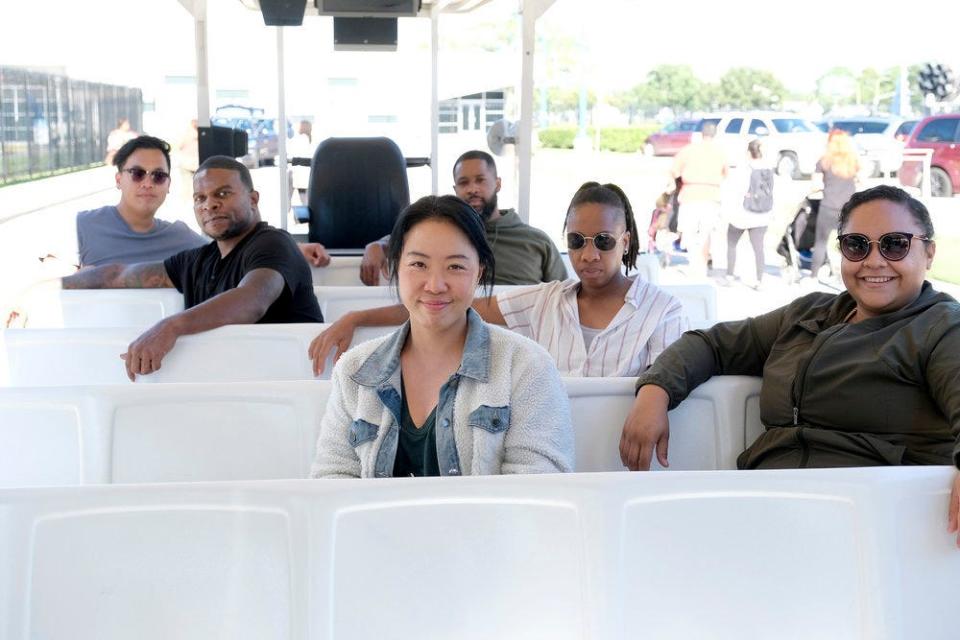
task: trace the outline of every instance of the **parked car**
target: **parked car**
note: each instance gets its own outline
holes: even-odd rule
[[[659,131],[650,135],[645,141],[643,151],[646,156],[672,156],[685,146],[690,143],[700,121],[699,119],[682,119],[671,122]]]
[[[251,168],[274,165],[279,151],[279,144],[276,119],[265,117],[263,109],[233,105],[227,105],[217,109],[211,121],[213,125],[225,126],[246,131],[248,138],[248,154],[239,159],[246,165]],[[293,135],[292,124],[287,122],[287,134],[289,140]]]
[[[932,194],[936,197],[949,197],[960,190],[960,112],[927,117],[919,122],[906,141],[905,149],[932,149],[930,182]],[[917,159],[904,159],[899,171],[900,182],[905,186],[916,187],[920,185],[922,174],[922,163]]]
[[[702,131],[703,125],[710,121],[717,126],[717,140],[724,146],[730,165],[737,165],[745,160],[747,143],[754,138],[762,138],[765,157],[775,159],[777,174],[794,178],[813,174],[817,161],[825,149],[826,135],[811,121],[789,112],[762,111],[746,112],[727,112],[704,117],[698,125],[698,131]]]
[[[903,127],[904,121],[898,118],[870,117],[828,119],[824,121],[828,131],[834,129],[843,130],[851,135],[862,153],[863,173],[868,176],[879,176],[883,174],[892,174],[898,170],[902,162],[902,153],[905,137],[898,138],[897,133],[906,130],[909,135],[909,129]]]
[[[919,122],[919,120],[907,120],[902,122],[894,134],[895,138],[903,142],[907,140],[914,129]]]

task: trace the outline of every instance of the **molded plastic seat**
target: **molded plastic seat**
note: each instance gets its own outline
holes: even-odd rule
[[[825,470],[546,475],[485,478],[290,481],[0,490],[0,589],[3,639],[68,638],[79,640],[253,638],[365,639],[370,638],[529,638],[618,640],[626,637],[739,639],[744,638],[955,638],[954,592],[960,557],[944,524],[949,485],[955,471],[947,466]]]
[[[329,248],[362,248],[368,243],[390,233],[400,212],[410,201],[405,159],[398,146],[389,138],[327,138],[317,147],[312,162],[308,192],[310,214],[309,241],[322,243]]]

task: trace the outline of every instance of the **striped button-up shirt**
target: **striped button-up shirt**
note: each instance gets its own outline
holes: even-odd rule
[[[598,377],[635,376],[647,369],[662,351],[688,329],[689,322],[678,299],[637,277],[624,297],[624,304],[608,325],[593,340],[588,351],[585,345],[579,315],[577,297],[580,282],[576,279],[517,288],[496,296],[499,308],[510,329],[532,339],[548,350],[563,376]]]

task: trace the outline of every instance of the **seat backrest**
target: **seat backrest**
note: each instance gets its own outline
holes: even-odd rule
[[[310,173],[309,194],[310,221],[309,226],[309,238],[311,242],[319,242],[330,248],[362,248],[368,243],[390,233],[400,211],[410,203],[405,159],[398,146],[390,138],[329,138],[320,143],[314,154]]]
[[[717,287],[708,283],[695,283],[693,284],[669,284],[659,285],[661,289],[669,293],[679,299],[690,322],[690,329],[706,329],[717,323]]]
[[[162,289],[114,289],[62,290],[31,301],[27,311],[27,325],[31,328],[71,328],[148,327],[168,316],[184,310],[184,296],[175,289]]]
[[[759,394],[759,378],[739,376],[716,376],[700,386],[683,402],[669,414],[670,430],[668,461],[672,470],[701,470],[736,469],[736,456],[743,452],[745,433],[759,428],[746,420],[760,419],[747,409]],[[624,423],[635,399],[635,378],[563,378],[570,402],[576,447],[576,468],[577,472],[616,471],[624,470],[619,453],[619,443]],[[652,468],[662,469],[654,456]]]
[[[254,382],[84,386],[0,389],[0,487],[297,478],[306,477],[331,388],[329,380],[258,381]],[[676,470],[733,469],[744,442],[744,433],[752,428],[748,406],[759,391],[758,379],[722,375],[707,382],[671,413],[670,468]],[[618,447],[621,431],[634,399],[632,378],[565,378],[576,442],[576,467],[577,472],[622,471]]]
[[[174,349],[165,357],[159,370],[152,374],[138,377],[138,383],[167,382],[236,382],[266,380],[314,380],[308,349],[311,341],[329,325],[305,323],[299,324],[231,325],[178,339]],[[120,354],[126,353],[128,346],[141,332],[136,328],[107,328],[103,329],[29,329],[7,330],[0,334],[4,357],[0,357],[0,379],[4,386],[24,387],[129,384]],[[353,345],[387,333],[396,327],[360,327],[355,334]],[[330,377],[332,351],[320,379]]]
[[[955,586],[960,556],[942,523],[953,470],[946,466],[656,474],[591,474],[505,477],[250,482],[0,491],[0,593],[5,639],[68,638],[79,640],[253,638],[549,638],[554,639],[646,637],[735,639],[780,636],[795,638],[956,638]]]
[[[307,477],[330,387],[329,381],[306,381],[140,385],[116,385],[18,389],[0,389],[0,487],[218,480],[301,478]]]
[[[363,286],[360,276],[360,266],[363,256],[346,256],[334,255],[326,267],[311,267],[313,285],[318,286]]]

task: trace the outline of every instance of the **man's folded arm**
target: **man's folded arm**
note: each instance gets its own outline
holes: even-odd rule
[[[258,268],[247,273],[235,288],[219,294],[170,318],[177,326],[177,335],[188,335],[232,324],[250,324],[258,322],[283,292],[285,281],[280,272],[267,268]]]
[[[170,288],[175,287],[162,262],[152,262],[150,263],[137,263],[128,265],[116,264],[105,265],[81,270],[75,274],[62,278],[62,288],[67,289],[107,289],[130,288]]]

